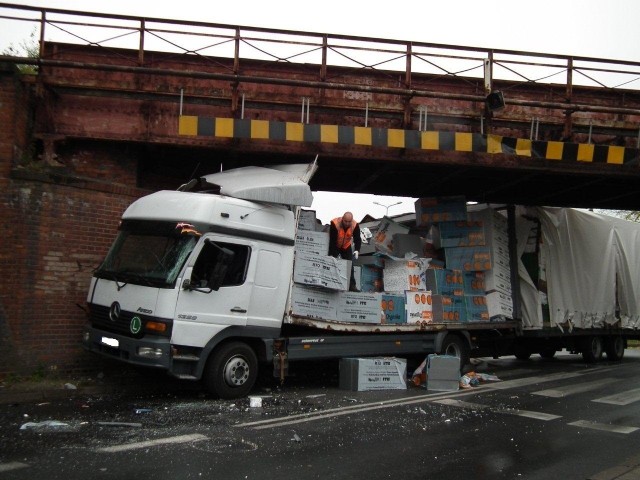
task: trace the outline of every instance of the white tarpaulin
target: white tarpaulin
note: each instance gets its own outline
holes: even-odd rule
[[[312,206],[313,196],[308,183],[317,168],[316,162],[309,164],[279,165],[264,167],[248,166],[208,175],[201,177],[209,183],[220,187],[220,194],[242,199],[263,202],[294,206]]]
[[[636,328],[640,327],[640,225],[619,219],[613,219],[614,230],[617,249],[616,263],[618,295],[620,312],[623,327],[631,327]]]
[[[546,269],[547,285],[551,324],[584,328],[594,328],[617,322],[615,313],[617,297],[624,327],[631,327],[638,323],[640,299],[640,226],[624,220],[573,209],[547,207],[535,209],[542,226],[542,250],[547,260]]]

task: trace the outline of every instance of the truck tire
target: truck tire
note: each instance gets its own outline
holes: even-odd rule
[[[232,399],[246,396],[252,389],[258,376],[258,363],[256,355],[252,348],[243,342],[231,342],[222,345],[217,348],[207,363],[203,377],[205,385],[209,391],[223,399]]]
[[[596,336],[589,336],[584,339],[582,346],[582,355],[585,362],[589,363],[593,363],[598,361],[602,358],[603,350],[603,342],[602,337]]]
[[[608,360],[613,361],[619,361],[623,358],[625,350],[625,344],[624,339],[620,336],[612,336],[606,338],[604,343],[604,347]]]
[[[460,359],[460,371],[469,363],[470,357],[470,348],[467,341],[456,335],[452,334],[447,334],[444,339],[439,354],[446,355],[455,356]]]

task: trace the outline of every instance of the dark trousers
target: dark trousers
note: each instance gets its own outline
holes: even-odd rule
[[[354,271],[353,260],[353,256],[352,249],[348,248],[343,250],[338,248],[338,257],[343,259],[352,261],[351,266],[351,270],[349,290],[352,291],[358,291],[356,285],[356,281]]]

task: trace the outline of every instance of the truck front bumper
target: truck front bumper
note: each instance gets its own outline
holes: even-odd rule
[[[141,339],[136,339],[86,326],[83,336],[83,347],[92,352],[131,364],[170,370],[170,343],[168,338],[152,336],[148,335]]]

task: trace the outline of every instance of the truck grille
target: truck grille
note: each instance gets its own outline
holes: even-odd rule
[[[109,314],[109,307],[96,305],[90,305],[90,320],[93,327],[109,332],[114,333],[133,338],[141,338],[145,335],[143,329],[137,334],[134,335],[130,330],[131,319],[135,316],[137,316],[144,322],[146,318],[145,316],[122,310],[118,318],[115,322],[110,319]]]

